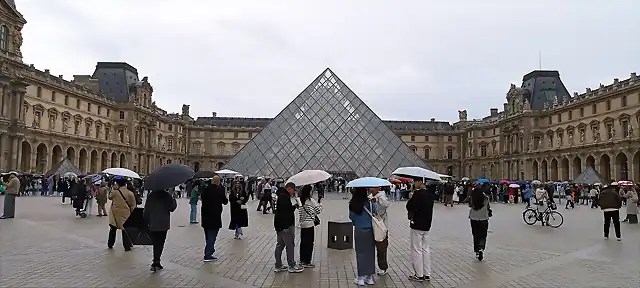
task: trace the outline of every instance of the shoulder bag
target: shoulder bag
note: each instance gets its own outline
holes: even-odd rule
[[[364,208],[371,217],[372,219],[372,224],[374,235],[374,240],[378,242],[382,242],[386,239],[388,230],[382,219],[380,219],[372,214],[370,210],[366,208]]]

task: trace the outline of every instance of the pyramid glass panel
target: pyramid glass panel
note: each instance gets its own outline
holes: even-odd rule
[[[384,124],[380,118],[329,69],[327,69],[319,76],[260,132],[232,158],[224,168],[233,170],[247,176],[288,177],[302,170],[311,169],[321,169],[331,173],[344,175],[386,177],[395,169],[402,166],[417,166],[429,168],[417,155]]]

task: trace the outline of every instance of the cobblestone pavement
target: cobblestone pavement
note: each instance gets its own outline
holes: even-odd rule
[[[204,239],[200,226],[188,224],[188,199],[180,199],[178,211],[174,212],[163,259],[164,270],[153,275],[149,270],[151,251],[143,247],[136,247],[130,252],[124,252],[118,242],[113,250],[106,250],[107,218],[76,219],[70,205],[62,205],[58,197],[23,197],[17,199],[17,219],[0,220],[0,287],[352,287],[355,264],[354,250],[341,251],[326,249],[326,220],[344,218],[347,214],[347,202],[335,194],[325,201],[321,217],[323,224],[316,231],[314,261],[317,267],[298,274],[272,273],[275,236],[272,227],[273,217],[255,211],[257,202],[250,202],[250,227],[244,230],[244,240],[233,240],[233,230],[221,230],[215,253],[221,258],[213,263],[202,263]],[[601,232],[602,213],[582,205],[573,210],[558,209],[564,216],[564,225],[558,229],[523,224],[521,215],[523,205],[494,205],[485,262],[479,262],[473,258],[470,230],[467,218],[468,208],[459,205],[450,209],[437,204],[431,238],[433,272],[430,284],[415,284],[406,279],[411,272],[407,221],[403,202],[394,202],[389,210],[390,220],[389,275],[377,278],[377,287],[634,287],[640,287],[640,267],[637,263],[640,255],[640,226],[623,224],[623,241],[605,240]],[[228,224],[227,209],[222,219]]]

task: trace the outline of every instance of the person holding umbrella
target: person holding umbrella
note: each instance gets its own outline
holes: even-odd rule
[[[435,196],[433,192],[426,189],[422,178],[417,178],[414,183],[414,187],[417,189],[409,200],[406,205],[411,230],[410,234],[411,250],[411,256],[414,270],[414,274],[408,277],[410,280],[418,282],[430,281],[431,265],[430,253],[429,232],[431,227],[433,214],[433,208],[435,200]]]
[[[115,243],[116,233],[117,230],[122,230],[122,240],[125,251],[130,251],[132,246],[131,240],[124,230],[124,224],[133,211],[136,206],[135,194],[126,188],[127,180],[121,176],[116,176],[114,179],[114,189],[108,194],[108,199],[112,201],[109,214],[108,213],[109,221],[109,227],[110,227],[107,245],[109,249],[112,249]]]
[[[161,262],[161,257],[166,239],[167,233],[170,228],[170,213],[175,211],[177,207],[177,202],[167,190],[192,178],[195,173],[191,168],[181,164],[168,164],[157,169],[150,174],[146,179],[144,188],[151,191],[146,198],[143,214],[144,223],[146,224],[153,247],[153,257],[150,270],[154,272],[163,269]]]

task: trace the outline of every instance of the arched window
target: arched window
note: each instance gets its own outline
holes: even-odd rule
[[[1,25],[0,28],[0,50],[7,50],[8,48],[9,30],[7,26],[5,25]]]

